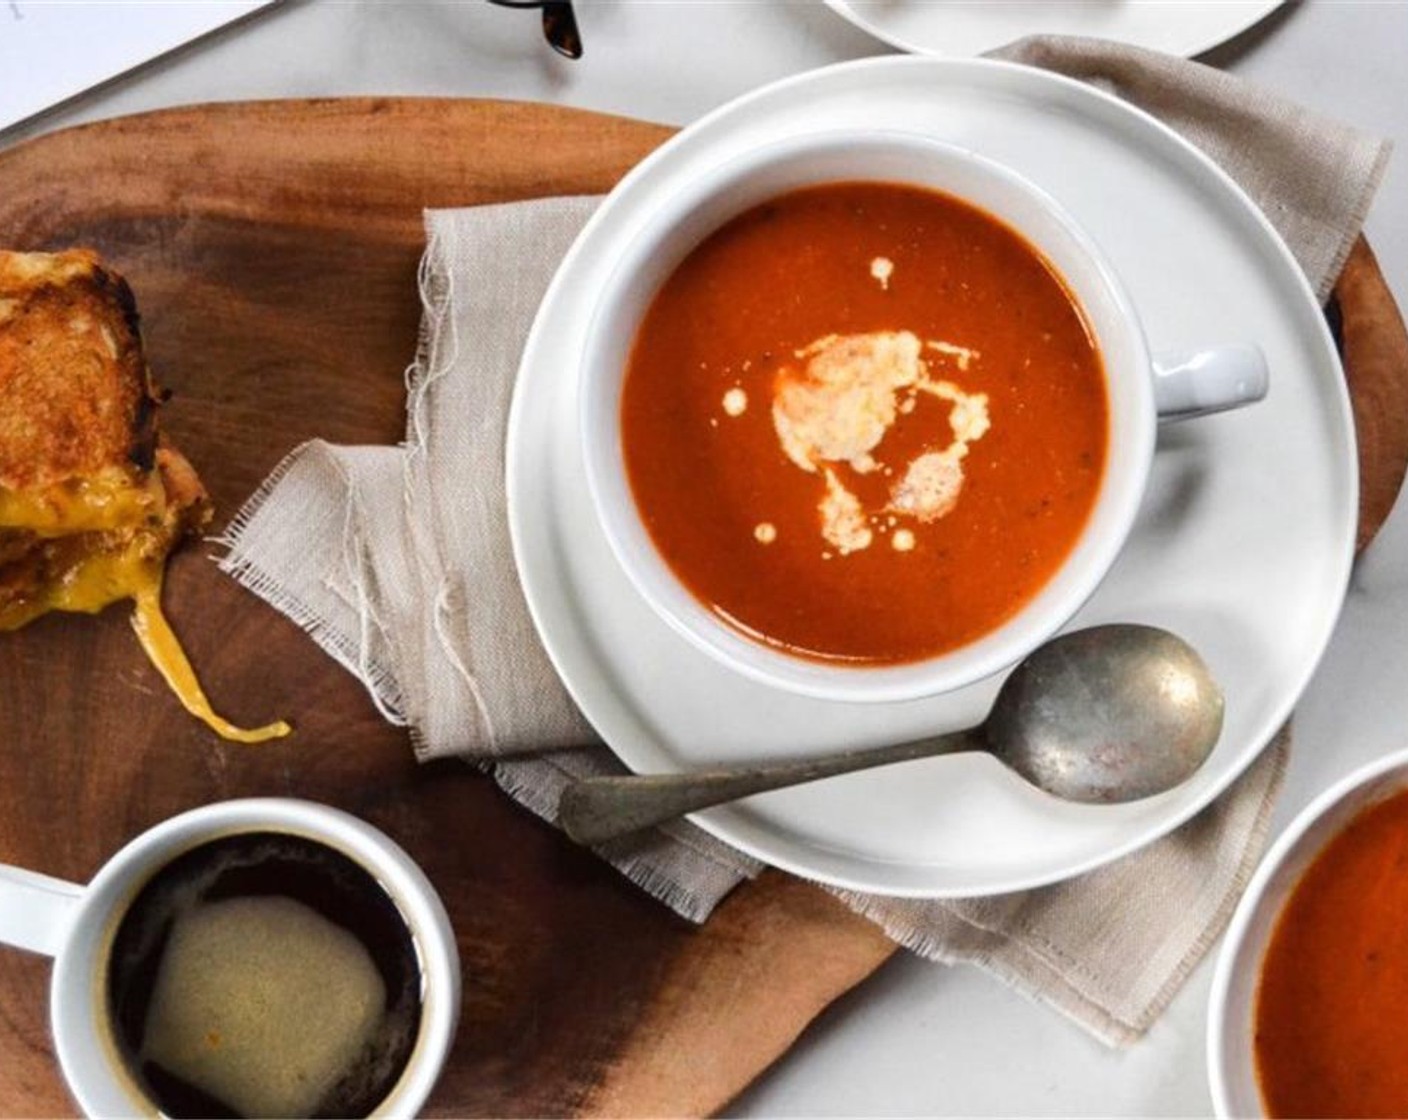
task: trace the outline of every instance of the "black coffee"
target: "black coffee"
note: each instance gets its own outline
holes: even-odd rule
[[[141,890],[117,930],[108,975],[108,1000],[119,1047],[135,1077],[159,1108],[170,1117],[289,1116],[366,1116],[387,1096],[406,1066],[417,1036],[421,1012],[421,975],[416,945],[395,903],[370,873],[332,847],[292,834],[261,832],[219,838],[187,852],[160,870]]]

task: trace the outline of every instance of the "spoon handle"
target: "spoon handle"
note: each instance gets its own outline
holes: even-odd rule
[[[692,773],[592,777],[573,783],[565,791],[559,807],[559,822],[571,839],[583,844],[598,844],[698,810],[762,792],[883,765],[985,747],[980,730],[973,729],[910,742],[848,751],[818,759],[726,768]]]

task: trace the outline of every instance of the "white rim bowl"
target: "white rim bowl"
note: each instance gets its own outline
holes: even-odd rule
[[[1216,965],[1208,1016],[1207,1059],[1211,1095],[1218,1117],[1264,1117],[1265,1111],[1256,1076],[1254,1046],[1256,998],[1264,955],[1284,906],[1310,864],[1323,852],[1327,844],[1366,808],[1408,788],[1408,751],[1400,751],[1360,768],[1321,794],[1292,821],[1260,863],[1232,918]]]

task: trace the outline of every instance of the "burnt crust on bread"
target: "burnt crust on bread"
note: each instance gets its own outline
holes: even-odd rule
[[[145,473],[155,464],[157,391],[151,381],[142,351],[136,302],[126,281],[103,266],[92,250],[76,249],[53,254],[0,252],[0,428],[0,487],[19,492],[93,476],[105,468],[128,466]]]

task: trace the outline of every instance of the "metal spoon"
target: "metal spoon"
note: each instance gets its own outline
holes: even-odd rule
[[[1080,802],[1124,802],[1152,796],[1182,783],[1200,767],[1220,736],[1224,709],[1223,694],[1197,653],[1181,639],[1165,630],[1134,624],[1110,624],[1073,632],[1053,639],[1030,654],[1006,679],[985,722],[972,729],[907,743],[849,751],[819,759],[727,768],[693,773],[599,777],[579,781],[566,789],[559,810],[560,822],[572,840],[595,844],[701,809],[757,793],[878,766],[962,751],[988,751],[1038,788],[1060,798]]]

